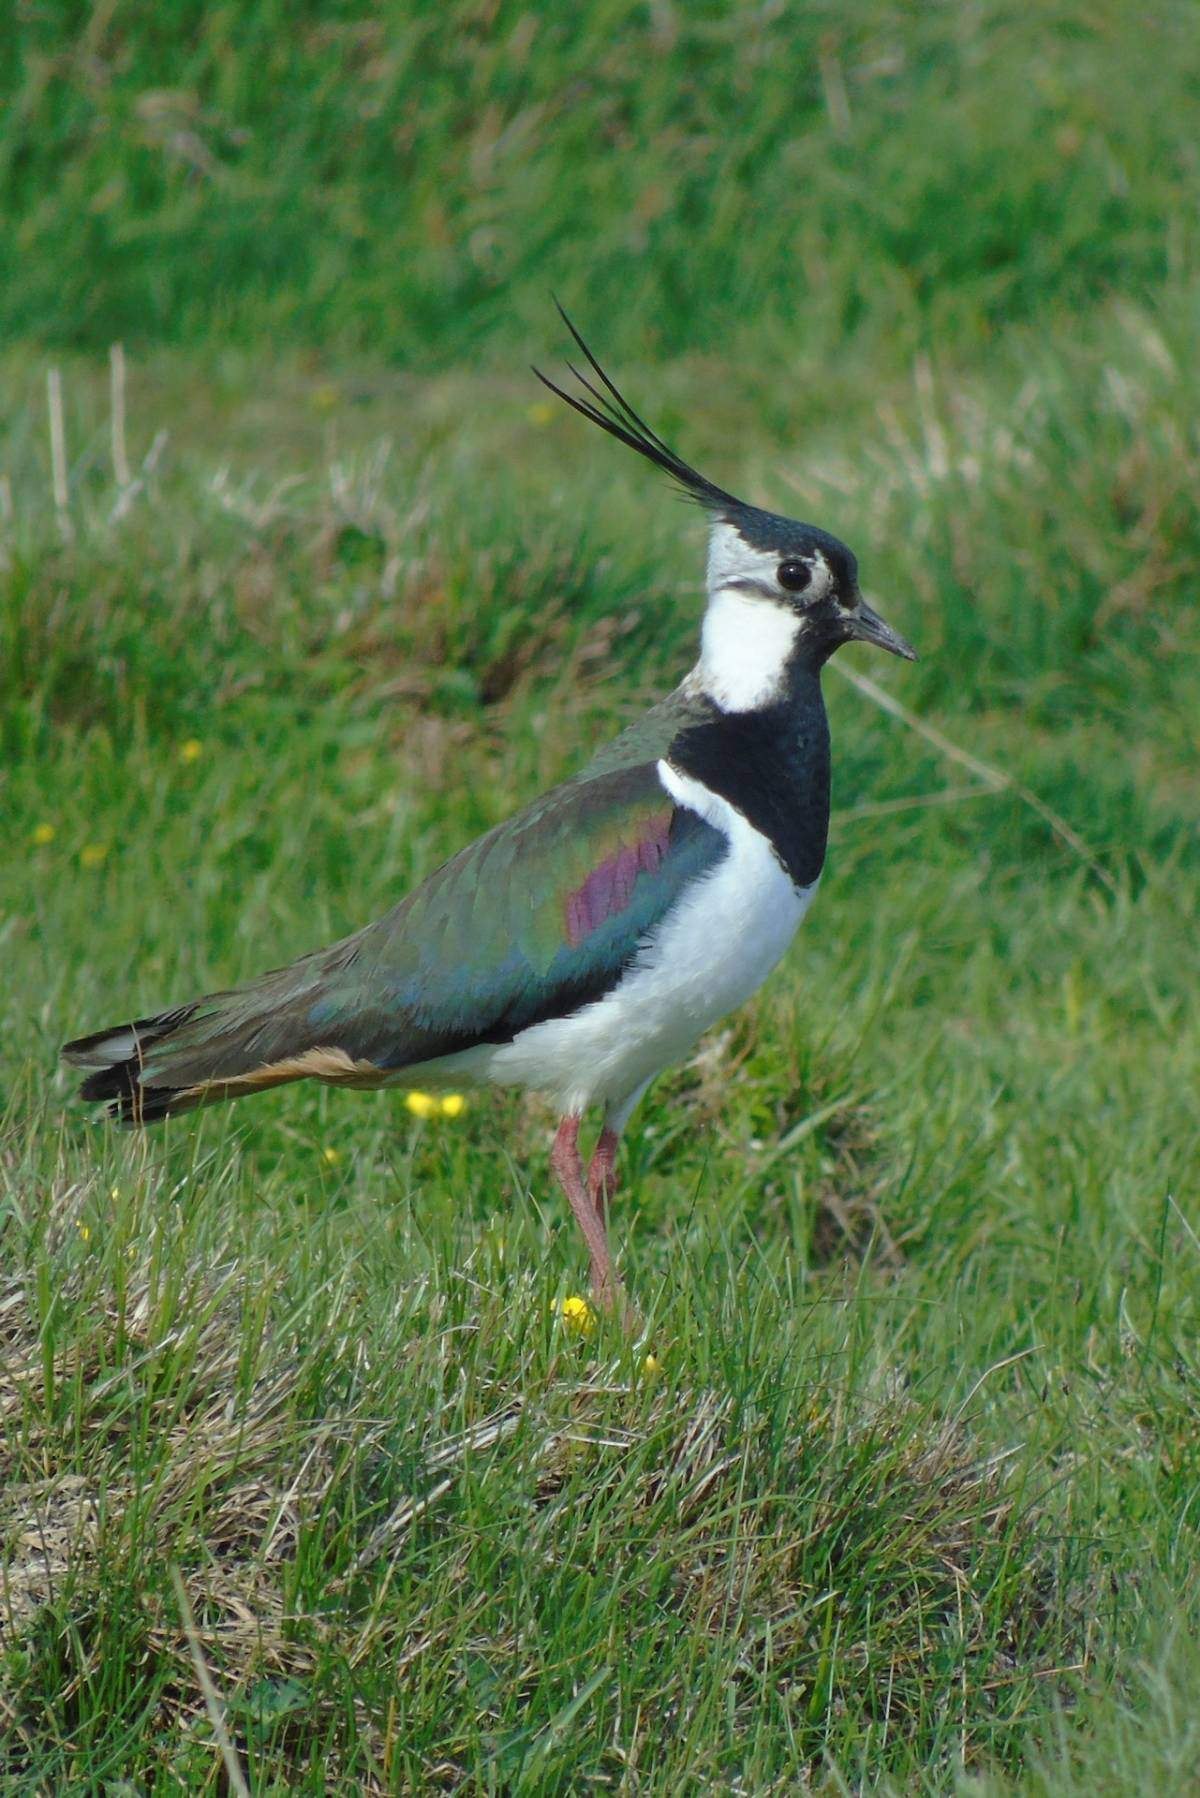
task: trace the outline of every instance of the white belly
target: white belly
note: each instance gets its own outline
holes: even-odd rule
[[[767,839],[721,798],[660,762],[659,773],[672,797],[699,813],[729,839],[730,849],[715,869],[686,893],[609,994],[563,1018],[547,1020],[521,1032],[509,1043],[472,1049],[436,1064],[437,1075],[522,1085],[544,1093],[565,1115],[599,1102],[619,1113],[661,1069],[683,1058],[701,1034],[722,1016],[744,1003],[784,954],[814,895],[818,882],[798,890],[778,861]]]

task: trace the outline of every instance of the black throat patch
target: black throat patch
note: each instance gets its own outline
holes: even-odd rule
[[[695,779],[728,802],[768,839],[778,860],[797,887],[808,887],[819,876],[824,862],[829,824],[831,760],[828,723],[817,673],[804,673],[793,676],[787,692],[771,705],[754,711],[724,713],[714,706],[709,719],[683,729],[672,742],[667,760],[680,772]]]

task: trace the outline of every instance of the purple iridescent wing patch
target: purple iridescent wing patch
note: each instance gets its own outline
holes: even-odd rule
[[[608,919],[624,911],[632,899],[638,875],[656,871],[667,854],[673,810],[668,806],[641,819],[639,833],[635,842],[618,844],[565,899],[565,921],[567,940],[571,947],[577,947]]]

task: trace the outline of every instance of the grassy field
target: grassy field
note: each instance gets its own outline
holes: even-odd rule
[[[1196,1578],[1200,1504],[1198,722],[1197,46],[1186,8],[1003,9],[705,11],[599,5],[560,25],[502,6],[380,10],[256,6],[17,9],[3,70],[0,425],[0,1791],[228,1791],[352,1792],[785,1791],[1085,1795],[1186,1789],[1200,1756]],[[693,461],[750,499],[826,524],[857,548],[868,591],[923,655],[915,669],[846,651],[828,674],[837,808],[823,890],[795,948],[760,998],[655,1087],[629,1130],[614,1231],[661,1370],[606,1327],[574,1335],[556,1309],[583,1281],[583,1255],[547,1170],[552,1118],[536,1101],[473,1094],[461,1115],[415,1116],[402,1097],[293,1089],[132,1138],[90,1123],[55,1060],[63,1038],[274,965],[372,917],[455,848],[573,767],[688,666],[699,620],[702,528],[643,467],[552,404],[524,370],[564,349],[548,289],[561,289],[632,395]],[[109,340],[127,342],[125,466],[113,443]],[[67,481],[56,496],[46,394],[58,372]]]

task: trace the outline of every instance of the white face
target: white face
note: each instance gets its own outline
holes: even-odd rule
[[[725,522],[716,522],[710,528],[707,582],[710,601],[719,591],[728,590],[790,606],[795,603],[796,594],[785,589],[777,577],[784,560],[778,552],[756,550],[748,545],[735,528]],[[834,575],[823,555],[814,548],[802,557],[810,578],[804,589],[804,604],[818,602],[827,596],[834,584]]]
[[[698,678],[701,687],[725,711],[749,710],[770,702],[781,689],[787,662],[806,623],[800,605],[807,607],[828,597],[834,585],[834,575],[820,550],[812,549],[802,558],[809,577],[801,593],[787,590],[779,581],[780,566],[786,564],[779,554],[752,549],[732,526],[719,521],[711,526],[708,565],[708,604],[703,623]]]

